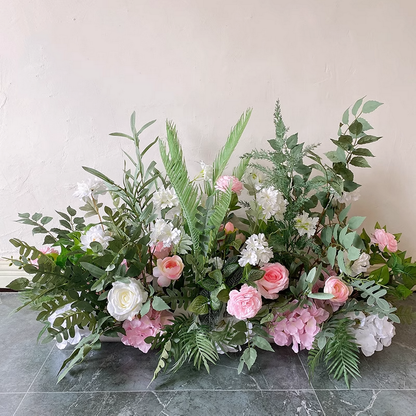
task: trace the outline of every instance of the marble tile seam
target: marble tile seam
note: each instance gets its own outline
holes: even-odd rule
[[[30,390],[30,389],[38,376],[45,365],[52,352],[53,351],[55,346],[52,346],[42,365],[41,365],[39,369],[35,375],[27,390],[13,414],[13,416],[17,415],[16,414]]]

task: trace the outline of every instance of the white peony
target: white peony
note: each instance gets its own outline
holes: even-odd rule
[[[77,183],[77,189],[73,195],[77,197],[86,202],[92,199],[97,199],[99,194],[103,194],[108,191],[103,181],[99,180],[96,178],[93,179],[89,178],[88,180],[83,182]]]
[[[352,276],[356,276],[361,273],[366,272],[370,266],[370,255],[366,253],[362,253],[358,259],[352,264],[351,268]]]
[[[355,313],[348,313],[347,315],[350,319],[358,321],[357,325],[352,327],[353,334],[356,338],[356,342],[365,356],[369,356],[373,355],[375,351],[381,351],[385,347],[389,347],[395,334],[395,326],[388,320],[387,316],[380,318],[376,315],[372,315],[366,316],[363,312],[359,312],[357,316]]]
[[[265,188],[259,191],[257,195],[257,200],[258,204],[262,209],[265,220],[270,219],[273,215],[277,221],[282,221],[284,218],[284,214],[286,211],[286,207],[288,203],[280,192],[271,186],[272,187]]]
[[[147,300],[148,294],[141,283],[137,280],[130,278],[130,283],[114,282],[112,288],[109,292],[107,298],[107,309],[111,316],[113,316],[117,321],[132,320],[139,313],[142,306]]]
[[[90,228],[85,234],[81,236],[81,244],[82,244],[81,248],[85,251],[91,248],[91,243],[96,242],[100,243],[104,250],[108,247],[110,241],[114,239],[110,236],[109,232],[105,231],[101,225],[97,225]]]
[[[261,233],[257,235],[254,234],[247,239],[245,247],[241,252],[241,257],[238,262],[241,267],[243,267],[247,264],[251,264],[253,266],[259,265],[261,266],[269,262],[269,261],[273,256],[272,250],[268,247],[268,243],[265,238],[264,234]]]
[[[68,337],[68,339],[62,339],[62,341],[56,343],[57,349],[64,349],[68,344],[73,345],[77,345],[80,341],[82,336],[90,334],[90,331],[87,329],[81,329],[76,325],[74,328],[75,333],[73,337]],[[68,304],[56,310],[53,314],[48,317],[48,320],[52,326],[56,318],[57,318],[69,310],[71,310],[70,304]],[[66,322],[64,321],[61,326],[66,329]]]
[[[172,223],[166,221],[162,219],[157,219],[154,224],[151,231],[150,236],[150,245],[155,246],[160,242],[162,242],[164,247],[169,247],[173,244],[179,244],[181,236],[181,231],[178,229],[173,227]]]
[[[161,210],[167,208],[171,208],[179,206],[179,201],[175,191],[173,188],[166,188],[166,189],[162,186],[158,191],[154,192],[152,199],[154,205],[156,209]]]
[[[295,217],[295,227],[297,230],[300,236],[307,234],[308,237],[312,237],[315,232],[317,225],[319,221],[319,218],[315,217],[313,218],[309,216],[306,212],[303,212],[302,215],[299,215]]]

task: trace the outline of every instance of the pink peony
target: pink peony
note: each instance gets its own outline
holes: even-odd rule
[[[241,287],[240,291],[236,290],[232,290],[229,295],[229,299],[227,303],[227,312],[235,317],[240,320],[254,317],[258,313],[262,306],[262,302],[260,293],[253,287],[252,287],[245,284]]]
[[[333,305],[339,306],[345,303],[352,292],[353,288],[349,286],[337,276],[332,276],[326,279],[323,291],[324,293],[328,293],[333,295],[334,297],[328,300]]]
[[[150,336],[154,336],[163,330],[164,326],[172,324],[173,314],[167,311],[158,312],[152,309],[148,313],[140,318],[136,318],[131,321],[127,320],[123,322],[123,327],[126,331],[126,335],[122,335],[121,340],[125,345],[132,346],[141,350],[142,352],[147,353],[151,347],[151,344],[146,343],[145,339]]]
[[[329,317],[329,313],[323,309],[317,307],[313,304],[311,307],[305,306],[302,308],[296,308],[293,312],[287,311],[283,313],[278,313],[275,317],[276,319],[270,323],[268,328],[269,334],[273,337],[275,344],[282,346],[288,346],[292,344],[292,348],[294,352],[305,349],[310,350],[316,335],[320,330],[319,324],[325,321]]]
[[[391,252],[396,252],[398,248],[397,241],[394,236],[393,234],[387,232],[383,229],[376,229],[373,234],[371,238],[371,242],[378,245],[381,251],[383,251],[387,246],[387,249]]]
[[[169,255],[172,249],[172,245],[165,248],[163,242],[159,241],[155,246],[150,246],[151,252],[157,259],[163,259]]]
[[[279,263],[269,263],[260,268],[266,272],[263,277],[255,282],[257,285],[258,290],[263,297],[267,299],[277,299],[278,295],[277,293],[287,288],[289,284],[289,272],[284,266]]]
[[[158,277],[158,286],[165,287],[169,286],[172,280],[178,280],[182,273],[184,266],[182,260],[179,256],[175,255],[171,257],[166,257],[163,259],[157,259],[157,267],[154,268],[153,273],[155,277]]]
[[[215,189],[222,191],[222,192],[226,192],[229,186],[230,180],[232,184],[232,192],[237,193],[235,194],[240,195],[243,188],[243,184],[234,176],[223,176],[219,177],[216,183]]]

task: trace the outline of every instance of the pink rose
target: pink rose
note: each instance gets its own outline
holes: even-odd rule
[[[175,255],[171,257],[166,257],[163,259],[157,259],[157,267],[155,267],[153,271],[153,275],[158,278],[158,286],[165,287],[169,286],[172,280],[178,280],[182,273],[184,266],[182,260],[179,256]]]
[[[236,290],[232,290],[229,295],[229,299],[227,303],[227,310],[229,314],[234,316],[240,320],[254,317],[258,313],[262,306],[262,302],[260,293],[253,287],[252,287],[245,284],[241,287],[240,291]]]
[[[172,249],[172,246],[164,247],[164,246],[163,242],[159,241],[155,246],[150,246],[151,252],[157,259],[163,259],[169,255]]]
[[[267,299],[277,299],[278,295],[277,293],[287,288],[289,284],[289,272],[284,266],[279,263],[270,263],[263,266],[260,270],[264,270],[265,272],[264,276],[260,279],[255,282],[257,286],[258,290],[263,297]]]
[[[243,188],[243,184],[234,176],[222,176],[220,177],[219,177],[216,183],[215,189],[219,190],[223,192],[226,192],[229,186],[231,180],[232,191],[238,195],[240,195]]]
[[[398,248],[397,241],[394,236],[393,234],[387,232],[383,229],[376,229],[373,234],[371,239],[371,243],[378,244],[381,251],[383,251],[387,246],[387,249],[391,252],[396,252]]]
[[[333,304],[336,305],[341,305],[345,303],[352,292],[353,288],[349,286],[344,282],[337,276],[331,276],[325,281],[325,285],[323,291],[325,293],[331,293],[334,297],[328,300]]]

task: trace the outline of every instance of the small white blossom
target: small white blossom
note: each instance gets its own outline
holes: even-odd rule
[[[104,250],[108,247],[110,241],[114,240],[107,231],[105,231],[101,225],[97,225],[90,228],[85,234],[81,236],[81,244],[82,244],[81,248],[85,251],[91,248],[91,243],[96,242],[100,243]]]
[[[152,199],[154,205],[157,210],[161,210],[167,208],[179,207],[179,201],[175,191],[173,188],[168,188],[166,189],[162,186],[158,191],[154,192]]]
[[[262,188],[264,180],[264,176],[263,173],[253,168],[248,168],[248,169],[244,174],[242,178],[242,181],[246,186],[250,194],[254,194]]]
[[[359,274],[367,271],[370,266],[370,255],[366,253],[362,253],[359,258],[355,261],[351,267],[352,276],[355,276]]]
[[[99,194],[104,194],[107,190],[107,189],[103,181],[93,178],[94,179],[89,178],[88,180],[83,182],[77,183],[77,189],[73,195],[77,197],[85,202],[87,202],[92,199],[97,199]]]
[[[203,161],[200,161],[201,169],[202,169],[201,174],[204,180],[205,181],[212,180],[213,174],[213,167],[214,166],[205,164]]]
[[[150,245],[155,246],[160,242],[162,242],[164,247],[169,247],[173,244],[179,244],[181,236],[181,231],[178,229],[173,227],[172,223],[166,221],[162,219],[157,219],[155,223],[152,228],[150,236]]]
[[[388,320],[387,316],[380,318],[376,315],[372,315],[366,316],[362,311],[357,315],[353,312],[347,314],[348,317],[353,320],[358,321],[358,325],[354,326],[351,328],[357,344],[365,356],[369,356],[373,355],[375,351],[381,351],[385,347],[389,347],[395,334],[395,326]]]
[[[247,239],[245,248],[241,252],[241,257],[238,262],[240,266],[243,267],[247,264],[251,264],[253,267],[259,264],[262,265],[268,262],[273,256],[272,250],[268,247],[268,243],[265,238],[264,234],[261,233],[257,235],[254,234]]]
[[[269,187],[261,190],[257,195],[257,201],[263,212],[266,220],[274,216],[276,220],[281,221],[284,219],[284,214],[286,211],[286,207],[288,203],[280,192],[273,187]]]
[[[73,337],[68,336],[68,340],[63,338],[61,342],[57,342],[56,345],[58,349],[64,349],[68,344],[75,345],[79,343],[83,335],[87,335],[91,332],[87,329],[80,329],[77,325],[73,327],[75,333]],[[56,318],[57,318],[66,312],[72,309],[69,303],[58,309],[52,314],[48,318],[48,320],[52,326]],[[61,326],[66,329],[66,322],[64,321]]]
[[[333,201],[334,202],[342,203],[347,205],[351,204],[351,203],[359,200],[360,196],[360,194],[358,190],[356,190],[352,192],[343,192],[340,196],[337,192],[333,191],[334,196]]]
[[[315,232],[319,220],[320,219],[316,217],[314,218],[310,217],[306,212],[302,212],[304,213],[295,217],[295,227],[297,230],[300,236],[307,234],[308,237],[311,237]]]
[[[214,257],[208,261],[208,263],[213,265],[216,269],[221,270],[224,264],[224,261],[219,257]]]

